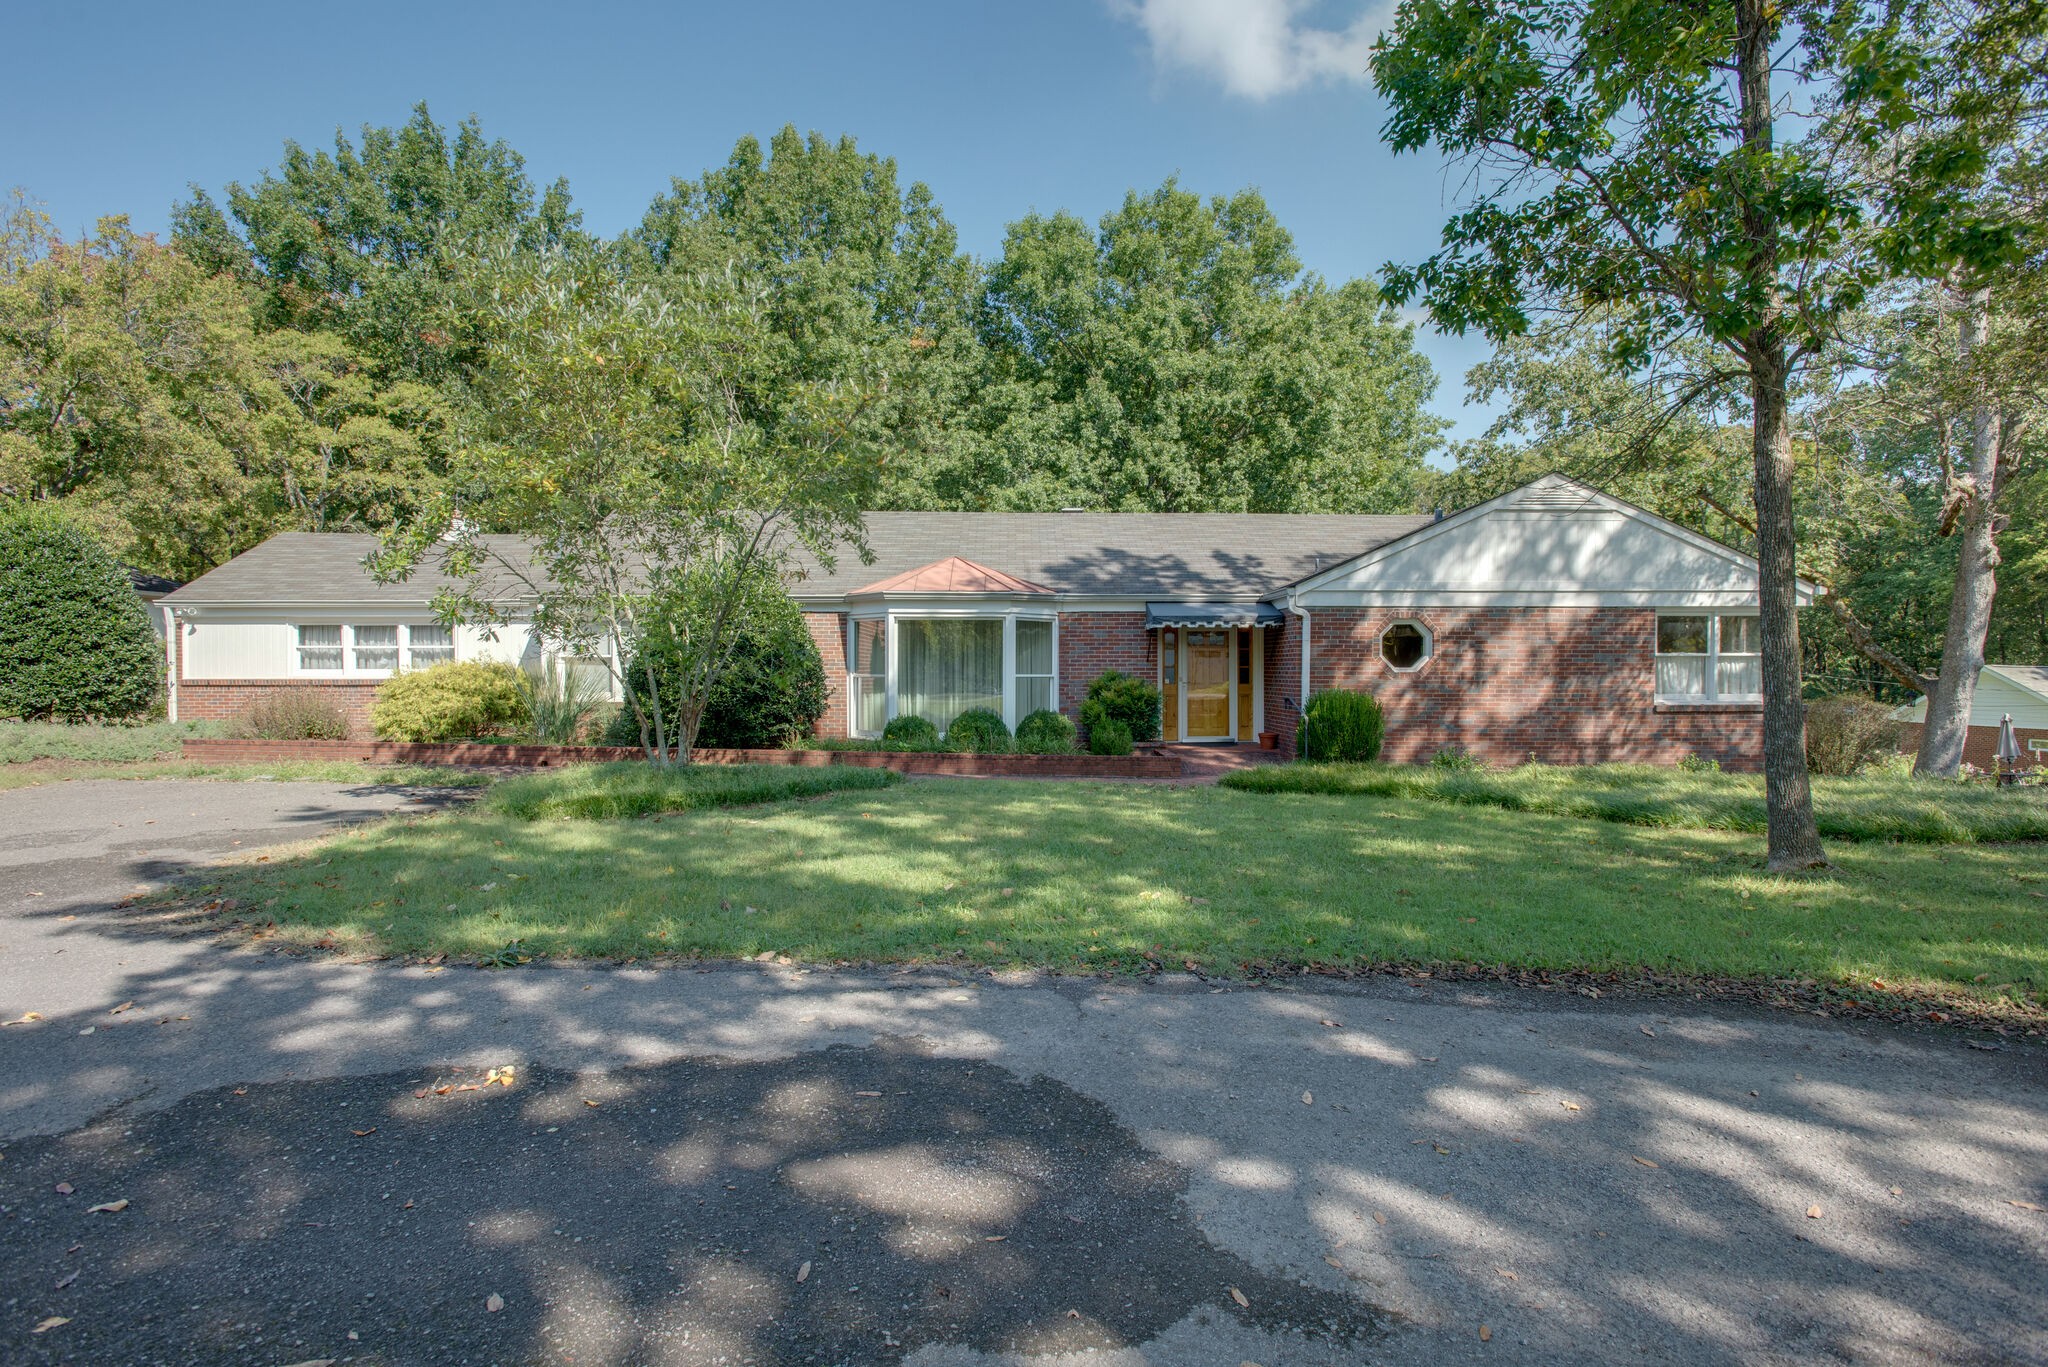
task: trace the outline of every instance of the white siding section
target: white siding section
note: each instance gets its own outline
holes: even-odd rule
[[[189,680],[286,678],[291,674],[295,637],[292,625],[275,622],[224,622],[205,620],[180,621],[185,655],[184,678]]]
[[[1988,668],[1979,673],[1968,725],[1997,728],[2005,715],[2010,714],[2017,729],[2048,729],[2048,700],[2001,677]],[[1923,696],[1895,715],[1915,722],[1925,722],[1926,700]]]
[[[1547,479],[1425,529],[1305,582],[1296,600],[1310,608],[1359,605],[1533,606],[1742,607],[1756,602],[1757,572],[1753,560],[1656,517],[1567,481]]]
[[[530,628],[524,624],[510,624],[493,629],[496,640],[486,639],[484,629],[463,625],[456,629],[457,659],[469,661],[501,661],[537,671],[542,665],[537,643],[531,642]]]

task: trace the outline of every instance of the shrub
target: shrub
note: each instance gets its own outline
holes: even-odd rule
[[[1384,740],[1385,724],[1383,712],[1376,700],[1369,693],[1347,690],[1326,690],[1311,698],[1303,715],[1297,740],[1300,759],[1313,762],[1371,762],[1378,758]]]
[[[587,674],[570,671],[551,661],[540,674],[521,673],[521,693],[527,716],[527,735],[534,743],[546,745],[572,745],[584,739],[599,713],[607,707],[606,688]],[[638,743],[636,725],[632,743]]]
[[[1076,737],[1077,729],[1073,720],[1053,710],[1038,710],[1021,719],[1015,732],[1016,746],[1018,752],[1036,754],[1070,754],[1077,749]]]
[[[827,685],[823,662],[798,604],[777,586],[767,586],[754,599],[734,630],[733,650],[725,668],[706,696],[695,744],[713,748],[784,748],[813,733],[826,705]],[[652,662],[659,682],[661,713],[672,729],[683,702],[682,662],[673,643],[641,643],[625,673],[626,687],[645,696],[647,663]],[[639,723],[630,705],[624,708],[603,737],[609,744],[640,745]]]
[[[995,754],[1007,753],[1012,749],[1010,734],[1000,715],[990,709],[974,708],[960,713],[946,730],[945,743],[950,751]]]
[[[1681,772],[1692,773],[1717,773],[1722,770],[1719,761],[1699,755],[1697,752],[1689,752],[1678,761],[1677,767]]]
[[[1485,762],[1460,745],[1450,745],[1439,749],[1430,757],[1429,764],[1434,768],[1451,771],[1479,771],[1487,768]]]
[[[0,510],[0,715],[33,720],[126,719],[148,712],[160,698],[165,648],[128,576],[93,535],[53,507],[25,503]]]
[[[882,734],[883,748],[898,751],[918,751],[937,750],[940,745],[940,736],[936,727],[926,719],[915,715],[904,715],[893,719],[887,723]]]
[[[1089,686],[1081,713],[1081,729],[1092,733],[1100,720],[1108,719],[1122,722],[1133,741],[1156,741],[1161,735],[1162,694],[1159,689],[1137,678],[1112,670],[1099,675]]]
[[[1088,749],[1091,754],[1116,756],[1132,754],[1133,740],[1130,729],[1122,720],[1112,717],[1103,717],[1088,728]]]
[[[265,693],[231,724],[231,732],[238,738],[272,740],[340,740],[349,738],[350,726],[345,713],[335,701],[316,688],[294,688]]]
[[[1806,757],[1811,773],[1840,776],[1854,775],[1885,756],[1898,752],[1901,731],[1900,724],[1892,717],[1890,708],[1867,697],[1839,696],[1814,700],[1806,706]]]
[[[0,765],[43,759],[55,759],[102,762],[130,762],[178,757],[183,739],[223,735],[226,729],[217,721],[152,722],[133,724],[67,724],[0,721]]]
[[[529,722],[525,680],[515,665],[499,662],[453,661],[390,677],[379,688],[369,716],[373,731],[379,739],[416,743],[432,743],[523,731]]]

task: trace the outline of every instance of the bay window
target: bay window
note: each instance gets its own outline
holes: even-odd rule
[[[1658,701],[1674,702],[1757,701],[1761,696],[1760,638],[1759,618],[1752,614],[1673,614],[1658,617],[1655,665],[1655,695]]]
[[[998,619],[910,619],[897,621],[897,715],[920,715],[943,732],[960,713],[976,707],[1002,713],[1003,671],[1003,622]]]

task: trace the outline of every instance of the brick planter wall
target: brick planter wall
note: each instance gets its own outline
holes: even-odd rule
[[[1063,778],[1180,778],[1184,770],[1180,758],[1153,752],[1121,756],[984,755],[864,751],[699,749],[694,755],[699,762],[715,764],[756,763],[816,767],[839,765],[893,769],[910,775]],[[222,763],[269,763],[316,760],[473,766],[555,767],[567,764],[640,760],[643,754],[633,747],[553,747],[472,743],[416,744],[369,741],[274,741],[201,738],[182,742],[184,758]]]
[[[1377,696],[1387,714],[1386,760],[1421,763],[1442,747],[1458,745],[1490,763],[1513,764],[1535,756],[1548,763],[1639,762],[1669,764],[1693,752],[1739,771],[1761,767],[1762,711],[1752,704],[1665,708],[1654,703],[1655,611],[1644,609],[1508,608],[1431,608],[1419,610],[1313,609],[1311,652],[1314,688],[1361,687]],[[1418,620],[1433,633],[1434,655],[1418,671],[1398,673],[1380,656],[1379,635],[1395,620]]]
[[[1967,728],[1963,757],[1963,762],[1985,772],[1990,772],[1994,769],[1999,728],[1994,726],[1971,726]],[[2048,753],[2031,751],[2027,747],[2031,740],[2048,741],[2048,730],[2015,726],[2015,734],[2022,753],[2018,768],[2022,771],[2048,767]],[[1900,751],[1908,755],[1917,755],[1924,724],[1910,721],[1901,727]]]
[[[369,711],[380,680],[305,679],[285,680],[182,680],[178,687],[178,714],[180,720],[233,721],[242,716],[259,699],[282,692],[302,690],[316,692],[334,702],[348,720],[352,736],[370,735]]]

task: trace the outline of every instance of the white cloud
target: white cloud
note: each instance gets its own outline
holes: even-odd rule
[[[1259,101],[1324,81],[1363,83],[1368,80],[1367,63],[1370,49],[1391,11],[1391,0],[1372,0],[1348,27],[1337,29],[1312,26],[1302,20],[1310,0],[1108,0],[1113,13],[1143,28],[1155,61],[1163,67],[1193,70],[1216,79],[1228,93]]]

